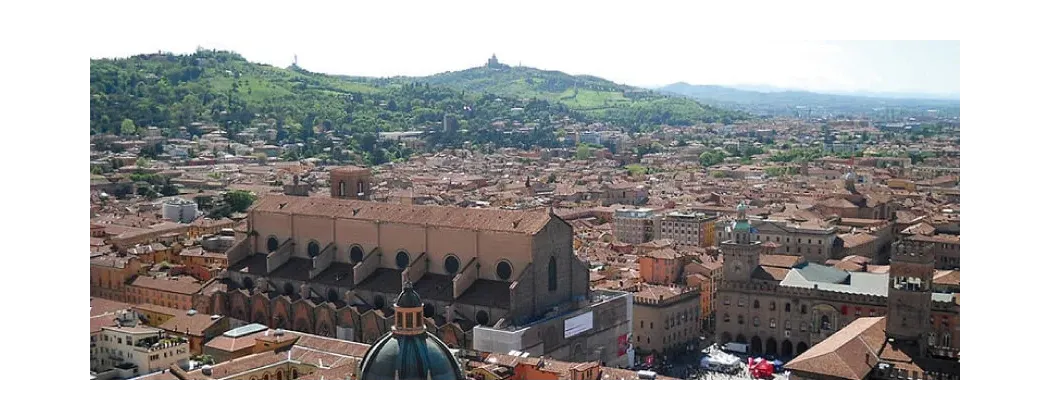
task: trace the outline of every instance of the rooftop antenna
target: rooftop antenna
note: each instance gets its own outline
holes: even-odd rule
[[[294,66],[298,67],[297,60],[297,54],[294,54],[293,57],[293,66]]]

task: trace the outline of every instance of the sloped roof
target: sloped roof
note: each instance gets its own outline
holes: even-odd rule
[[[273,213],[316,216],[332,218],[379,221],[436,226],[464,229],[475,229],[533,234],[541,230],[552,218],[545,209],[522,211],[435,206],[420,206],[338,199],[325,197],[305,197],[278,195],[263,196],[252,211]]]
[[[855,320],[845,327],[796,357],[785,365],[787,370],[819,374],[837,378],[857,380],[865,378],[879,361],[879,350],[886,340],[885,331],[886,317],[864,317]]]

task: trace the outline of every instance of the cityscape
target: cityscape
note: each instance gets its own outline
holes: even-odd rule
[[[350,76],[312,71],[294,55],[280,66],[254,62],[234,51],[200,48],[190,53],[156,51],[118,58],[92,58],[90,66],[90,376],[99,380],[960,380],[960,104],[959,97],[851,94],[676,82],[648,88],[501,61],[497,55],[479,56],[475,67],[424,76]]]

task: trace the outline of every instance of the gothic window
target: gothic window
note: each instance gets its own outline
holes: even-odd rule
[[[476,321],[478,324],[487,326],[489,321],[489,316],[487,312],[483,310],[479,310],[476,314]]]
[[[254,288],[254,283],[250,277],[245,277],[243,280],[242,284],[244,288],[250,291]]]
[[[769,325],[771,329],[775,329],[776,327],[776,319],[774,318],[770,318]]]
[[[557,270],[556,261],[554,257],[552,256],[549,261],[548,268],[548,291],[555,291],[557,288]]]
[[[270,236],[267,241],[267,246],[268,252],[271,252],[276,251],[279,245],[279,242],[277,238],[273,236]]]
[[[320,254],[320,249],[319,244],[315,241],[311,240],[307,247],[307,253],[310,258],[313,258]]]
[[[789,303],[785,303],[785,312],[791,313],[791,304]]]
[[[760,308],[760,304],[758,300],[756,298],[753,303],[753,308],[756,309]]]
[[[376,309],[380,309],[384,308],[386,303],[385,298],[383,295],[377,294],[373,299],[373,304],[375,308]]]
[[[801,304],[801,314],[806,314],[807,312],[807,305],[803,304],[802,306]]]

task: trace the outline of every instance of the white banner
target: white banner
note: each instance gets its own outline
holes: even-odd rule
[[[566,320],[565,323],[565,338],[568,338],[590,330],[593,326],[593,312],[588,312]]]

